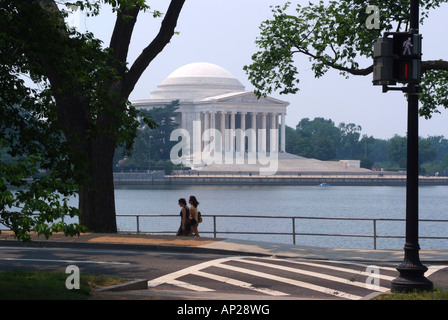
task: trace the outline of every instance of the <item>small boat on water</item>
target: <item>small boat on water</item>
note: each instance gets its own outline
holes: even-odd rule
[[[331,185],[326,182],[324,182],[319,185],[321,187],[327,187]]]

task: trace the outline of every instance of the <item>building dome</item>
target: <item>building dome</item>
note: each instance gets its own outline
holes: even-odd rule
[[[229,93],[234,92],[240,92],[245,91],[245,88],[238,79],[225,69],[212,63],[199,62],[185,65],[177,69],[173,72],[164,80],[160,84],[155,91],[151,92],[151,99],[158,100],[171,100],[175,99],[184,100],[197,100]]]

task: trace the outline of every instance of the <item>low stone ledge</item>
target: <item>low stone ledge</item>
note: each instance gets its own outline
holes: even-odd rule
[[[148,289],[148,281],[146,278],[145,280],[141,279],[136,279],[138,280],[134,280],[121,284],[114,285],[98,289],[97,291],[99,292],[106,291],[118,291],[139,290],[144,290]]]

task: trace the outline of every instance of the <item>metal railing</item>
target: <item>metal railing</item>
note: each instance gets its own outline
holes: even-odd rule
[[[377,250],[377,239],[393,238],[398,239],[400,238],[405,239],[404,235],[379,235],[377,231],[377,222],[405,222],[405,219],[373,218],[347,218],[329,217],[277,216],[232,215],[208,215],[204,218],[212,220],[212,229],[199,230],[201,234],[212,234],[214,239],[221,235],[229,234],[250,235],[280,235],[292,237],[292,244],[296,245],[296,240],[298,236],[316,236],[341,237],[364,238],[369,238],[373,239],[373,249]],[[371,221],[372,234],[350,234],[330,233],[296,232],[296,220],[322,220],[345,221]],[[280,232],[254,231],[228,231],[218,229],[218,219],[236,218],[257,219],[275,219],[290,220],[291,225],[290,232]],[[126,232],[141,234],[172,234],[174,230],[168,231],[141,230],[141,218],[171,218],[175,217],[179,218],[179,215],[145,214],[117,214],[117,217],[135,217],[136,230],[126,230]],[[420,236],[419,239],[448,240],[448,236]],[[448,223],[448,220],[438,219],[421,219],[420,222],[427,222]],[[209,222],[206,226],[210,226]]]

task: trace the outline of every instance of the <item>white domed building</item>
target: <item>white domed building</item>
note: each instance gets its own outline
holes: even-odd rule
[[[286,108],[290,103],[269,97],[258,97],[251,91],[247,91],[240,81],[224,68],[211,63],[201,62],[184,65],[174,71],[151,92],[149,99],[133,101],[133,105],[139,109],[148,109],[165,106],[175,100],[179,100],[179,106],[175,120],[191,139],[187,155],[183,154],[183,162],[203,171],[251,171],[266,167],[266,162],[249,163],[249,155],[256,154],[256,158],[275,155],[275,159],[271,158],[267,172],[273,174],[278,171],[297,172],[303,172],[310,171],[315,172],[368,171],[359,167],[359,160],[348,165],[348,161],[328,162],[296,156],[285,152],[285,124]],[[224,153],[236,155],[240,155],[237,161],[216,163],[204,161],[204,151],[214,139],[207,135],[208,129],[216,129],[220,134],[215,138],[218,147],[213,150],[220,150],[218,157],[224,157]],[[243,135],[229,135],[239,130]]]
[[[148,100],[133,101],[134,107],[149,109],[163,106],[175,100],[179,100],[179,106],[176,122],[192,136],[194,132],[193,122],[200,123],[200,136],[208,129],[217,129],[221,134],[222,150],[246,152],[251,151],[270,151],[270,129],[278,129],[280,122],[280,147],[276,146],[276,151],[285,152],[285,121],[287,102],[269,97],[258,98],[252,91],[246,91],[244,85],[229,72],[220,66],[210,63],[201,62],[184,65],[173,72],[159,84],[156,90],[152,91]],[[240,129],[244,132],[254,129],[256,139],[245,136],[244,143],[239,143],[234,139],[225,139],[225,129],[235,130]]]

